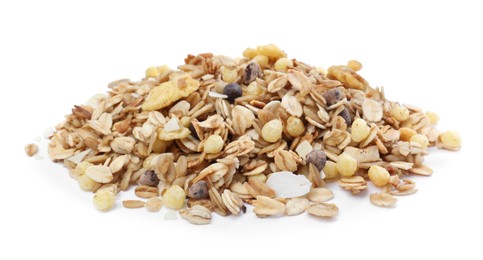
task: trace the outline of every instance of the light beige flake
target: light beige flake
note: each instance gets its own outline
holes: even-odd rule
[[[29,144],[25,146],[25,150],[26,154],[30,157],[35,156],[33,155],[37,154],[38,150],[38,146],[35,144]]]
[[[318,203],[325,202],[330,200],[333,199],[334,195],[332,191],[326,188],[313,188],[307,195],[307,197],[310,201]]]
[[[362,104],[362,109],[364,118],[372,122],[377,122],[381,120],[383,115],[383,109],[381,104],[375,100],[374,99],[366,98]]]
[[[254,119],[255,119],[255,116],[252,111],[245,107],[240,105],[236,105],[232,110],[232,118],[233,122],[232,123],[233,129],[237,135],[243,135],[247,129],[251,127]]]
[[[309,202],[306,198],[300,197],[302,198],[293,198],[291,199],[287,202],[285,212],[287,216],[291,216],[298,215],[304,212],[307,208],[309,204]]]
[[[108,183],[112,181],[113,180],[113,176],[111,171],[109,167],[100,165],[94,165],[96,166],[91,166],[86,169],[86,175],[93,180],[99,183]]]
[[[184,219],[193,224],[200,225],[209,224],[211,221],[211,211],[206,208],[200,205],[195,205],[191,208],[185,209],[181,209],[179,212],[180,216]]]
[[[159,191],[158,188],[142,185],[135,187],[135,195],[142,198],[149,199],[153,197],[155,197],[159,195]]]
[[[152,212],[159,212],[163,204],[161,198],[160,198],[156,196],[155,197],[151,197],[144,205],[147,211]]]
[[[274,215],[283,214],[285,211],[285,206],[283,203],[271,198],[264,196],[257,196],[255,201],[251,204],[255,207],[253,211],[259,217],[265,217]]]
[[[397,201],[397,199],[389,194],[385,193],[374,193],[370,195],[370,199],[371,203],[377,206],[382,207],[390,207],[394,205]]]
[[[118,137],[113,140],[110,145],[114,152],[115,152],[119,154],[128,154],[132,152],[134,148],[135,143],[136,143],[134,138],[130,137]]]
[[[327,218],[333,217],[337,215],[339,211],[338,207],[334,204],[330,203],[316,203],[318,204],[314,204],[310,205],[307,209],[307,212],[312,215],[320,217]]]
[[[342,178],[339,180],[339,184],[343,189],[352,191],[353,194],[356,194],[366,189],[367,189],[367,183],[362,176],[352,176],[352,177],[348,177]]]
[[[296,158],[293,154],[288,151],[284,150],[278,151],[280,152],[275,153],[274,161],[279,170],[284,171],[295,172],[297,169],[297,165]]]
[[[284,95],[282,98],[281,105],[287,112],[288,113],[293,116],[300,117],[302,116],[303,112],[302,106],[295,96],[289,95]]]
[[[234,193],[227,189],[225,189],[221,195],[222,200],[225,205],[232,214],[237,215],[239,214],[243,205],[243,201],[240,199],[236,193]]]
[[[346,147],[344,151],[344,153],[348,154],[353,158],[359,163],[372,162],[381,161],[381,159],[379,154],[379,150],[377,146],[370,146],[363,149],[361,149],[354,147]]]

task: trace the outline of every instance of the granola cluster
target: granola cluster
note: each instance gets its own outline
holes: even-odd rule
[[[390,206],[397,202],[395,196],[412,194],[416,192],[415,182],[406,177],[411,174],[432,175],[432,170],[423,163],[429,147],[435,146],[451,150],[461,149],[461,139],[455,131],[441,132],[435,128],[439,116],[415,107],[387,100],[382,89],[374,88],[357,72],[363,67],[358,61],[351,61],[345,66],[332,66],[325,71],[288,57],[283,51],[273,44],[246,49],[240,59],[209,53],[187,56],[184,64],[173,70],[166,66],[147,68],[145,79],[135,82],[126,79],[110,82],[108,95],[96,95],[85,105],[76,105],[63,123],[57,125],[47,149],[51,160],[63,163],[84,190],[94,192],[94,205],[101,210],[109,210],[114,206],[116,194],[136,184],[135,194],[142,199],[123,201],[125,208],[144,208],[152,212],[160,211],[162,205],[179,210],[180,216],[195,224],[210,224],[212,212],[223,215],[246,213],[246,203],[254,206],[254,213],[260,217],[276,215],[297,215],[305,212],[320,217],[331,217],[337,215],[339,210],[335,204],[327,203],[335,196],[326,186],[326,181],[335,180],[344,189],[356,194],[366,190],[370,181],[381,191],[370,195],[370,201],[377,206]],[[28,155],[36,153],[35,147],[26,147]]]

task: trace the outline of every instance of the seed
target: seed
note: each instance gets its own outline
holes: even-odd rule
[[[323,95],[323,96],[326,101],[327,106],[330,106],[337,103],[338,102],[343,99],[341,91],[337,88],[335,88],[333,89],[327,90]]]
[[[348,109],[347,108],[343,108],[345,109],[343,110],[339,113],[339,117],[340,115],[345,121],[348,126],[352,124],[352,118],[350,113]]]
[[[337,171],[344,177],[350,177],[354,175],[358,168],[358,164],[356,160],[351,156],[345,153],[344,153],[340,155],[339,154],[338,160],[336,166]]]
[[[188,128],[190,130],[191,136],[192,136],[197,139],[199,140],[199,137],[195,129],[193,124],[190,124]]]
[[[389,183],[390,177],[390,176],[389,172],[384,168],[376,165],[372,165],[374,166],[371,166],[368,172],[369,179],[370,179],[372,183],[378,187],[382,187]]]
[[[222,148],[223,150],[224,143],[223,139],[218,135],[210,135],[205,142],[204,145],[203,151],[207,153],[208,154],[215,154],[221,152]]]
[[[269,142],[274,143],[278,141],[282,136],[283,126],[281,121],[277,119],[274,119],[265,124],[262,129],[262,135],[263,139]]]
[[[206,181],[202,180],[200,180],[192,185],[189,189],[188,192],[188,197],[192,198],[193,199],[204,199],[208,197],[208,187]]]
[[[260,72],[260,66],[255,62],[253,62],[246,66],[244,77],[243,79],[244,83],[248,85],[249,84],[257,78]]]
[[[225,86],[222,93],[228,96],[227,100],[231,103],[234,103],[234,100],[237,98],[242,96],[242,90],[239,84],[235,83],[230,83]]]
[[[154,187],[158,185],[160,180],[159,179],[157,176],[156,172],[153,170],[147,170],[141,175],[139,179],[139,183],[140,185],[144,185]]]
[[[186,197],[186,195],[184,191],[181,187],[177,185],[173,185],[165,192],[162,198],[165,205],[170,208],[175,209],[179,209],[183,207]]]
[[[323,170],[327,160],[326,154],[321,150],[312,150],[306,157],[306,164],[311,163],[320,171],[322,171]]]

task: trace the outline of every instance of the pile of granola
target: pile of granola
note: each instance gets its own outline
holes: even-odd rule
[[[135,193],[140,199],[123,201],[124,208],[145,208],[151,212],[158,212],[163,206],[180,210],[179,215],[194,224],[210,223],[213,212],[225,216],[231,214],[236,215],[246,211],[245,203],[253,205],[255,214],[260,217],[276,215],[297,215],[305,212],[320,217],[332,217],[338,214],[338,206],[327,202],[335,196],[326,186],[326,181],[335,180],[344,189],[356,194],[366,190],[370,182],[381,190],[368,196],[374,205],[385,207],[395,205],[397,196],[416,193],[416,182],[406,177],[412,174],[431,176],[432,170],[422,163],[429,147],[434,146],[451,150],[460,150],[462,140],[455,131],[440,132],[435,126],[439,118],[434,112],[424,112],[419,108],[387,100],[382,89],[373,88],[357,72],[363,67],[358,61],[349,61],[347,65],[333,66],[326,71],[287,57],[275,44],[246,49],[240,59],[209,53],[188,56],[176,70],[165,66],[148,68],[144,79],[137,82],[124,79],[109,83],[109,93],[94,96],[86,105],[76,105],[63,123],[57,126],[48,146],[50,160],[63,163],[84,190],[94,192],[94,205],[100,210],[110,210],[116,202],[116,194],[136,184]],[[26,150],[30,156],[37,150],[29,145]]]

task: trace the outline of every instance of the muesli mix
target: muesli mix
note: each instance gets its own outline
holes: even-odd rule
[[[370,182],[381,190],[370,195],[370,202],[376,206],[389,207],[397,202],[396,196],[413,194],[417,191],[415,182],[407,177],[413,174],[429,176],[433,170],[424,164],[424,157],[431,146],[458,151],[462,145],[460,137],[456,131],[439,132],[435,127],[439,119],[437,114],[385,99],[384,89],[372,88],[358,72],[363,66],[353,59],[345,65],[328,67],[327,71],[290,58],[276,46],[271,44],[245,49],[242,58],[234,59],[226,56],[209,53],[188,56],[183,64],[174,69],[164,66],[147,68],[144,80],[135,82],[125,79],[110,82],[108,94],[97,94],[84,105],[76,105],[50,138],[48,153],[51,161],[63,163],[83,190],[93,192],[93,201],[96,208],[105,212],[115,205],[116,194],[135,185],[136,200],[126,200],[121,203],[127,208],[144,208],[151,212],[158,212],[163,206],[179,210],[180,216],[193,224],[206,224],[211,222],[213,211],[222,216],[246,213],[245,203],[253,205],[255,214],[260,217],[276,215],[296,215],[306,212],[317,217],[328,218],[339,214],[338,206],[328,202],[335,196],[325,183],[333,181],[352,194],[364,192]],[[24,149],[31,156],[37,152],[37,146],[31,144]]]

